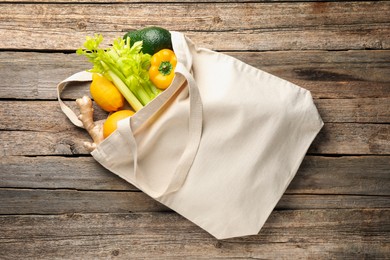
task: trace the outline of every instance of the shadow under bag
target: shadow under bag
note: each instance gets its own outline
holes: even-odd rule
[[[107,138],[92,152],[92,156],[103,166],[163,204],[180,214],[219,239],[257,234],[283,194],[296,173],[310,145],[324,124],[313,102],[310,91],[244,63],[230,56],[195,46],[189,39],[179,32],[171,32],[174,51],[178,60],[174,80],[168,89],[131,117],[120,121],[117,130]],[[67,83],[74,81],[90,81],[92,76],[87,72],[80,72],[61,82],[58,87],[60,93]],[[64,112],[76,125],[80,125],[74,112],[62,106]]]

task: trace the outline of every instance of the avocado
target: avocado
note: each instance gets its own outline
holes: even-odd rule
[[[143,53],[147,53],[151,55],[163,49],[169,49],[173,50],[171,40],[171,35],[169,31],[165,29],[160,27],[152,26],[153,27],[148,27],[138,30],[130,31],[125,34],[123,38],[127,41],[127,37],[130,37],[130,46],[132,46],[135,42],[139,41],[143,41],[142,50]]]

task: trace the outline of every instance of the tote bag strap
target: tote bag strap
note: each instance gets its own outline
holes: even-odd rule
[[[182,187],[197,153],[201,138],[203,119],[203,107],[198,87],[195,80],[189,71],[182,63],[178,63],[175,71],[176,75],[175,79],[181,80],[176,76],[181,76],[185,78],[188,84],[189,92],[190,107],[188,135],[188,141],[179,161],[175,171],[168,183],[167,187],[162,191],[156,191],[152,189],[144,179],[141,171],[138,166],[138,152],[137,143],[135,138],[133,129],[136,129],[133,116],[126,120],[121,120],[118,124],[118,130],[126,141],[131,147],[134,165],[134,178],[139,187],[150,196],[154,198],[158,198],[164,195],[175,192]]]
[[[183,77],[187,82],[189,90],[190,111],[189,116],[188,141],[175,170],[165,189],[158,191],[153,190],[144,178],[138,166],[138,154],[137,143],[134,136],[134,131],[140,124],[144,122],[142,115],[138,117],[130,117],[129,120],[123,120],[118,123],[118,131],[123,135],[130,146],[133,153],[134,171],[134,178],[139,187],[150,196],[154,198],[158,198],[176,191],[180,189],[184,183],[194,160],[201,140],[203,120],[203,106],[197,83],[190,72],[192,65],[192,55],[190,49],[196,46],[187,38],[181,32],[171,32],[173,48],[178,61],[175,71],[175,77],[171,87],[164,91],[161,96],[167,95],[169,97],[183,84]],[[148,114],[150,117],[149,109],[156,111],[154,107],[156,102],[160,108],[163,105],[162,100],[168,100],[165,98],[161,98],[153,101],[139,112]],[[171,89],[172,85],[177,87]],[[141,118],[141,120],[134,120],[137,118]],[[179,83],[174,81],[182,82]]]
[[[61,98],[61,94],[67,85],[67,83],[74,82],[87,82],[92,80],[92,74],[86,71],[82,71],[72,75],[61,82],[57,85],[57,96],[61,109],[63,112],[70,120],[73,124],[81,128],[84,128],[83,124],[78,118],[78,117],[71,108],[70,108],[63,102]]]
[[[132,154],[134,162],[134,174],[137,184],[147,193],[152,197],[157,198],[169,193],[175,192],[183,185],[197,152],[200,142],[202,132],[203,116],[203,108],[198,86],[190,71],[192,64],[192,57],[188,45],[193,43],[182,34],[177,32],[172,32],[172,37],[175,53],[178,59],[177,65],[175,69],[175,77],[171,87],[167,89],[138,112],[135,117],[130,117],[129,120],[123,120],[118,122],[118,130],[130,146],[133,152]],[[179,161],[176,169],[168,185],[162,192],[158,192],[151,189],[140,173],[138,165],[138,153],[137,144],[134,135],[134,131],[148,119],[153,114],[158,111],[183,84],[187,80],[189,91],[190,108],[188,141]],[[78,118],[74,111],[65,104],[61,98],[61,94],[70,82],[87,82],[92,80],[92,74],[86,71],[82,71],[74,74],[61,82],[57,86],[57,94],[59,103],[62,110],[72,123],[80,128],[84,128],[82,123]]]
[[[137,113],[136,121],[134,116],[126,120],[122,120],[118,122],[118,130],[125,140],[131,147],[134,164],[133,169],[136,182],[139,187],[151,197],[156,198],[177,191],[183,185],[197,152],[200,142],[202,132],[203,114],[203,107],[197,83],[187,68],[180,61],[175,68],[175,77],[171,87],[167,89],[163,92],[155,99]],[[143,179],[138,166],[138,150],[133,129],[136,130],[141,125],[153,114],[168,101],[171,96],[182,86],[185,81],[187,81],[189,92],[190,107],[189,122],[189,128],[188,141],[179,161],[175,172],[166,188],[161,192],[157,192],[150,188],[147,182]],[[81,128],[85,128],[74,111],[63,102],[60,95],[68,84],[74,82],[88,82],[92,80],[92,74],[86,71],[82,71],[72,75],[58,84],[57,89],[58,100],[61,108],[64,113],[70,120],[73,124]]]
[[[74,74],[62,81],[57,85],[57,98],[59,102],[60,107],[63,112],[69,119],[73,124],[81,128],[84,128],[83,124],[78,118],[78,117],[71,108],[70,108],[63,102],[61,98],[61,94],[70,82],[87,82],[92,81],[92,73],[86,71],[82,71]],[[174,48],[175,53],[178,59],[178,67],[185,66],[181,69],[176,68],[175,71],[183,71],[185,74],[191,68],[192,64],[192,56],[190,52],[188,47],[188,43],[192,45],[193,43],[188,39],[183,34],[178,32],[172,31],[171,33],[172,37],[172,41]],[[164,98],[159,98],[159,102],[152,102],[153,104],[149,106],[148,111],[142,112],[145,114],[149,113],[149,110],[155,109],[163,103],[170,97],[171,93],[164,93],[165,92],[172,92],[178,90],[176,89],[169,91],[164,91],[163,94]],[[142,121],[137,123],[143,123]]]

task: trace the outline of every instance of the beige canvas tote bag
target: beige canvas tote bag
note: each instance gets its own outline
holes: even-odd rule
[[[255,68],[227,55],[198,47],[180,32],[171,32],[173,47],[178,60],[175,77],[170,87],[133,116],[119,122],[118,130],[108,137],[92,152],[92,156],[105,167],[158,201],[172,209],[219,239],[257,234],[265,222],[296,173],[311,143],[323,125],[322,121],[312,99],[310,92],[287,81]],[[75,125],[82,126],[73,112],[60,101],[60,94],[65,86],[74,81],[87,81],[92,79],[88,72],[80,72],[58,84],[60,106]]]

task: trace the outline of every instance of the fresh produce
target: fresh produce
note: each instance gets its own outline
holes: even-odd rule
[[[141,40],[143,43],[142,48],[142,52],[152,55],[157,52],[163,49],[171,49],[172,51],[171,35],[169,31],[165,29],[160,27],[152,26],[153,27],[148,27],[138,30],[128,32],[123,36],[124,40],[130,39],[130,46],[134,46],[132,45]]]
[[[160,27],[150,27],[135,31],[129,32],[122,38],[117,38],[108,47],[102,48],[103,36],[95,33],[94,37],[87,36],[82,48],[77,49],[77,54],[85,56],[94,65],[89,71],[93,73],[90,89],[91,96],[99,107],[110,113],[107,119],[94,122],[93,115],[92,100],[87,96],[76,100],[80,113],[79,119],[92,138],[93,142],[85,142],[84,145],[88,151],[92,151],[107,137],[116,130],[118,121],[133,115],[147,104],[172,83],[177,60],[172,48],[170,32]],[[125,100],[129,103],[133,110],[126,109]]]
[[[168,49],[163,49],[153,55],[151,59],[151,66],[149,70],[149,75],[150,79],[156,87],[162,89],[166,89],[171,83],[174,77],[174,70],[176,66],[177,62],[176,56],[172,50]]]
[[[117,129],[117,125],[118,121],[119,121],[133,115],[134,113],[134,111],[130,110],[121,110],[116,112],[115,112],[108,116],[108,117],[104,123],[103,126],[103,137],[105,138],[107,137]]]
[[[102,124],[99,122],[94,122],[93,117],[93,113],[92,100],[87,96],[82,97],[84,98],[80,98],[76,100],[76,104],[78,105],[80,112],[79,119],[83,124],[84,127],[91,137],[93,141],[92,143],[90,142],[84,142],[84,146],[87,150],[91,151],[95,149],[99,143],[100,143],[104,140],[102,129]]]
[[[76,104],[78,105],[80,113],[78,117],[86,130],[92,138],[92,142],[84,142],[83,144],[86,149],[91,152],[107,137],[113,132],[117,129],[117,124],[119,120],[124,119],[130,116],[134,115],[134,111],[126,109],[117,111],[109,115],[106,120],[100,120],[95,122],[93,119],[93,104],[91,98],[87,96],[83,96],[83,97],[76,100]]]
[[[86,56],[93,65],[93,67],[89,72],[99,73],[114,83],[120,92],[129,103],[135,111],[139,110],[157,96],[161,91],[153,85],[149,79],[150,55],[141,52],[142,46],[142,41],[135,42],[130,48],[130,42],[129,38],[126,40],[119,38],[113,41],[112,47],[104,49],[99,46],[103,40],[103,36],[96,33],[94,37],[87,37],[83,47],[77,50],[77,54]]]
[[[120,110],[124,105],[124,98],[118,90],[113,84],[113,83],[101,75],[94,72],[92,76],[92,81],[90,87],[90,92],[92,97],[99,107],[108,112],[112,112]]]

